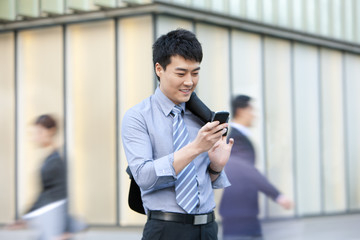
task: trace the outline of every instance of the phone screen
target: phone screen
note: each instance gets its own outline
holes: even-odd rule
[[[225,111],[221,111],[219,112],[215,112],[214,116],[213,117],[212,121],[219,121],[220,123],[220,124],[228,122],[229,116],[229,112]]]
[[[219,111],[221,112],[216,112],[213,117],[212,120],[213,121],[218,121],[221,123],[219,124],[226,123],[227,123],[229,118],[229,112],[225,111]],[[225,136],[226,136],[228,131],[226,131],[227,132],[222,135]],[[226,129],[228,130],[228,128]]]

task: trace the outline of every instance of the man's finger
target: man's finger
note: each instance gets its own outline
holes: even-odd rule
[[[215,121],[213,122],[208,122],[208,123],[203,126],[205,127],[203,127],[205,131],[210,131],[215,128],[215,127],[219,125],[220,122],[219,121]]]
[[[226,133],[227,130],[225,131],[222,130],[225,129],[228,127],[228,123],[224,123],[216,126],[212,129],[211,128],[211,133],[213,134],[215,133],[222,132],[222,134]]]
[[[230,137],[229,142],[228,144],[232,147],[234,143],[234,139],[232,137],[231,139]]]

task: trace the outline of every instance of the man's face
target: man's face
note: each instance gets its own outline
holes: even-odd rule
[[[243,124],[247,127],[251,127],[255,118],[254,109],[252,105],[250,104],[245,108],[243,108],[239,109],[239,116]]]
[[[176,104],[187,102],[190,98],[191,94],[194,90],[197,85],[199,78],[200,63],[195,61],[187,60],[180,56],[177,55],[170,58],[171,62],[166,67],[165,71],[160,64],[156,63],[155,67],[156,73],[160,79],[160,89],[170,100]]]

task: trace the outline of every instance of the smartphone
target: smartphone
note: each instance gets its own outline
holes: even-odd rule
[[[218,121],[221,123],[219,124],[226,123],[227,123],[229,119],[229,112],[225,111],[218,111],[220,112],[215,112],[215,113],[212,118],[212,122],[214,121]],[[222,135],[225,136],[226,136],[228,131],[225,131],[227,132]],[[226,128],[227,130],[229,129],[227,128]]]

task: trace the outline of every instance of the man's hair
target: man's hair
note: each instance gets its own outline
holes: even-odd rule
[[[171,63],[170,57],[178,55],[182,57],[187,60],[195,61],[201,63],[203,55],[201,45],[194,33],[184,29],[178,29],[169,32],[166,34],[159,37],[153,45],[153,60],[154,68],[156,63],[160,64],[165,71],[167,66],[167,65]]]
[[[232,101],[232,111],[233,117],[235,116],[236,112],[237,109],[241,108],[245,108],[249,106],[249,102],[252,100],[251,97],[250,97],[246,95],[239,95],[235,97],[234,97]]]
[[[57,123],[55,119],[52,115],[48,114],[43,114],[45,115],[41,115],[35,120],[34,124],[37,125],[38,125],[49,130],[50,129],[55,129],[56,132],[57,128]]]

